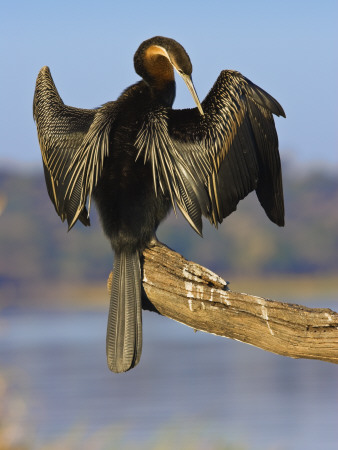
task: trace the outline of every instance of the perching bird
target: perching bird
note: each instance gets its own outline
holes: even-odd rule
[[[192,66],[188,55],[182,46],[173,39],[156,37],[143,42],[135,53],[134,62],[135,70],[142,80],[127,88],[116,101],[107,103],[97,109],[80,109],[66,106],[59,96],[48,67],[43,67],[37,78],[33,109],[41,150],[48,193],[62,221],[67,220],[69,229],[79,220],[88,226],[91,197],[95,200],[104,230],[115,253],[106,346],[108,366],[113,372],[125,372],[139,363],[142,347],[141,284],[140,254],[153,240],[158,224],[165,218],[172,207],[178,207],[194,230],[202,234],[202,214],[215,226],[236,209],[238,202],[254,189],[268,217],[279,226],[284,226],[284,210],[282,180],[278,143],[273,114],[285,117],[283,109],[274,98],[236,71],[223,70],[201,105],[191,80]],[[175,96],[174,69],[184,79],[198,108],[179,110],[171,109]]]

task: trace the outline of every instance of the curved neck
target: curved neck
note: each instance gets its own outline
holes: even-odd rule
[[[174,69],[170,61],[168,53],[163,47],[154,44],[149,46],[141,47],[136,53],[134,58],[135,70],[149,86],[153,95],[154,99],[164,106],[172,106],[173,102],[175,98],[176,90],[174,74]]]
[[[155,86],[150,86],[150,88],[152,92],[155,99],[162,105],[168,107],[172,107],[175,98],[176,92],[176,85],[174,80],[161,85],[160,89],[159,89]]]

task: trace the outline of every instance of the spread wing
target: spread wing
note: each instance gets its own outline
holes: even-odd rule
[[[222,71],[216,82],[202,104],[204,115],[200,115],[197,109],[174,110],[166,108],[149,114],[139,134],[136,145],[139,149],[139,155],[143,153],[145,160],[150,160],[153,167],[154,185],[169,193],[193,227],[201,232],[201,213],[216,225],[236,209],[238,202],[255,189],[259,200],[267,215],[271,220],[280,226],[284,225],[284,207],[281,168],[278,146],[278,140],[273,115],[286,116],[280,104],[268,94],[239,73],[232,71]],[[176,174],[174,180],[165,175]],[[168,159],[160,155],[170,154]]]
[[[49,68],[45,66],[40,71],[37,79],[33,105],[33,114],[36,122],[44,169],[47,190],[56,210],[62,221],[67,220],[69,229],[75,224],[78,219],[85,225],[89,225],[89,214],[86,207],[87,198],[89,197],[89,208],[91,195],[102,169],[104,157],[108,154],[109,145],[109,134],[115,115],[114,103],[109,103],[96,110],[73,108],[64,104],[54,84]]]

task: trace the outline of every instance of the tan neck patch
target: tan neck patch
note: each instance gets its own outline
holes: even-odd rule
[[[165,56],[169,61],[170,59],[170,58],[167,52],[163,47],[155,45],[152,45],[146,49],[146,58],[152,58],[153,56],[160,55]]]
[[[146,49],[144,56],[144,65],[147,71],[155,81],[159,88],[164,84],[169,81],[174,81],[174,72],[172,64],[170,61],[170,58],[166,50],[162,47],[156,45],[152,45]]]

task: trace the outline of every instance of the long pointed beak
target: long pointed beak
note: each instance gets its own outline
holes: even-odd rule
[[[204,113],[198,97],[191,78],[189,75],[185,74],[179,73],[181,77],[182,77],[188,88],[196,104],[201,115],[204,115]]]

